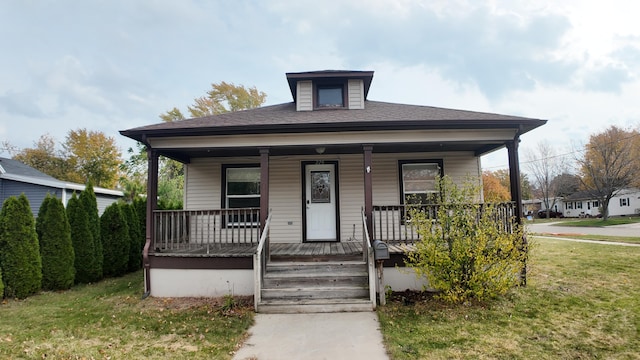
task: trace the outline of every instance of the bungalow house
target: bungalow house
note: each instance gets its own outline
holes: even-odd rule
[[[37,216],[42,202],[48,193],[60,198],[65,206],[75,191],[78,193],[85,189],[85,185],[66,182],[58,180],[16,160],[5,158],[0,158],[0,203],[12,196],[18,196],[24,193],[29,201],[33,215]],[[114,202],[123,197],[123,193],[117,190],[113,190],[96,187],[94,188],[99,212],[101,215],[105,208]]]
[[[121,134],[145,144],[147,148],[149,176],[146,244],[143,251],[146,294],[161,297],[194,296],[220,296],[228,293],[254,295],[257,311],[293,312],[298,311],[370,310],[376,306],[376,291],[383,293],[386,285],[398,290],[421,288],[425,283],[394,265],[403,265],[403,245],[410,245],[418,237],[404,221],[404,206],[413,201],[426,200],[435,190],[435,177],[446,174],[458,181],[469,176],[481,179],[480,156],[504,147],[508,149],[513,202],[506,209],[504,223],[522,218],[521,197],[519,184],[518,147],[521,135],[544,124],[547,120],[441,108],[371,101],[368,96],[373,77],[373,71],[342,71],[328,70],[285,74],[294,101],[255,109],[122,130]],[[184,209],[179,211],[158,211],[156,203],[159,155],[175,159],[185,164]],[[384,265],[384,283],[378,279],[375,263]]]

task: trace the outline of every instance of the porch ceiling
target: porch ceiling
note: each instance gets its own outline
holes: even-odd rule
[[[478,156],[494,151],[505,146],[504,142],[500,141],[492,142],[483,141],[481,142],[427,142],[394,144],[396,143],[373,144],[373,153],[400,153],[423,152],[471,152]],[[247,147],[219,148],[213,147],[211,148],[201,148],[157,149],[161,155],[187,163],[193,158],[222,157],[259,156],[259,147]],[[323,154],[327,155],[334,154],[363,154],[363,144],[342,144],[338,145],[326,144],[318,144],[311,146],[307,145],[295,146],[277,146],[269,147],[269,156],[290,156],[294,155],[311,156],[318,155],[317,148],[324,148]]]

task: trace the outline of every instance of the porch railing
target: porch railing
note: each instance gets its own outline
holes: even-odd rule
[[[199,210],[180,210],[154,211],[154,250],[160,252],[202,252],[208,254],[213,250],[222,246],[232,244],[240,246],[257,246],[261,235],[259,222],[260,216],[258,208],[238,208],[236,209]]]
[[[265,226],[259,241],[258,246],[254,255],[253,265],[254,271],[254,304],[256,312],[258,311],[258,307],[262,299],[262,291],[264,280],[264,275],[266,271],[266,267],[270,259],[270,251],[269,247],[270,243],[270,234],[271,212],[269,214],[265,222]]]
[[[371,236],[373,240],[380,240],[392,244],[411,244],[418,240],[419,236],[415,228],[411,225],[411,221],[408,215],[410,207],[415,209],[416,205],[374,205],[372,217],[373,233]],[[516,213],[516,206],[515,202],[506,202],[491,204],[496,209],[495,216],[495,221],[505,230],[511,233],[514,229],[514,224]],[[437,216],[439,207],[447,205],[420,205],[419,208],[426,213],[428,217],[437,221]],[[480,212],[489,204],[480,204],[479,208]]]
[[[366,215],[363,208],[362,213],[363,239],[363,254],[364,260],[367,265],[369,282],[369,294],[372,305],[374,311],[376,307],[376,295],[377,279],[377,275],[375,267],[375,262],[374,251],[372,246],[371,241],[367,227]]]

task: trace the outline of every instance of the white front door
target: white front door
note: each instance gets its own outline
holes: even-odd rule
[[[305,195],[304,200],[306,228],[306,241],[337,241],[336,210],[337,199],[336,188],[336,172],[334,163],[326,164],[305,164]]]

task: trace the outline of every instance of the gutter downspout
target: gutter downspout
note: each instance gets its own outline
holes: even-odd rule
[[[158,155],[156,151],[152,149],[150,145],[146,140],[146,136],[143,136],[143,142],[147,148],[148,171],[147,186],[147,197],[146,220],[146,241],[142,253],[143,263],[144,283],[145,291],[142,296],[142,299],[148,298],[151,292],[149,251],[151,247],[154,230],[153,212],[157,207],[157,187],[158,165]]]

